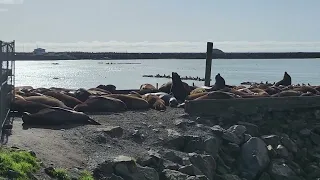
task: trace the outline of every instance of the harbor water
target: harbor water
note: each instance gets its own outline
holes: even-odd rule
[[[171,75],[171,72],[176,72],[182,76],[188,76],[204,78],[205,70],[205,60],[198,59],[194,60],[171,59],[159,60],[140,60],[72,60],[50,61],[16,61],[16,72],[15,80],[16,86],[23,86],[27,85],[35,88],[42,87],[84,88],[90,88],[98,86],[100,84],[112,84],[116,85],[117,89],[138,89],[142,83],[149,83],[155,85],[157,82],[160,85],[171,80],[164,78],[157,78],[141,77],[144,75]],[[214,59],[212,65],[212,80],[218,72],[224,77],[227,84],[232,85],[238,85],[242,82],[248,81],[253,82],[267,81],[272,82],[282,79],[285,70],[291,75],[293,83],[309,83],[313,85],[320,85],[320,59]],[[203,85],[204,81],[187,80],[183,80],[190,84]]]

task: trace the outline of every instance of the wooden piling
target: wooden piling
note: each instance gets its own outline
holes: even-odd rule
[[[206,58],[206,62],[205,77],[205,81],[204,85],[206,86],[210,86],[211,74],[212,61],[213,47],[213,43],[211,42],[207,42],[207,47]]]

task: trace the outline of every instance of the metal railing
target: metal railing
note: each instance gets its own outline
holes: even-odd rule
[[[0,41],[0,62],[1,66],[0,77],[0,121],[1,127],[0,132],[2,132],[2,128],[8,117],[10,110],[10,105],[14,98],[14,90],[15,76],[14,78],[15,70],[15,41],[10,42],[6,42]]]

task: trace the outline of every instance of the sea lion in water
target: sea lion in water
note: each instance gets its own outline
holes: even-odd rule
[[[291,76],[286,72],[285,72],[282,80],[278,81],[275,85],[275,86],[284,85],[282,86],[287,86],[291,85],[292,81],[291,83]]]
[[[23,98],[27,101],[31,101],[40,103],[53,107],[59,107],[68,109],[72,109],[71,108],[67,106],[61,101],[55,98],[48,96],[31,96]]]
[[[45,108],[47,109],[43,109],[38,112],[33,114],[27,113],[28,112],[23,113],[22,119],[24,124],[22,125],[53,125],[72,124],[86,124],[101,125],[100,123],[92,119],[87,115],[81,112],[78,112],[73,110],[69,110],[61,108]]]
[[[172,72],[172,83],[171,87],[170,94],[172,93],[172,95],[179,101],[183,101],[181,102],[185,101],[186,97],[189,95],[190,91],[189,92],[186,90],[180,77],[176,72]]]
[[[126,110],[126,106],[124,102],[118,99],[116,99],[111,97],[99,96],[95,96],[97,97],[92,97],[86,100],[85,102],[74,107],[74,110],[84,112],[118,112]]]
[[[148,109],[149,107],[149,106],[148,102],[141,98],[127,95],[119,94],[111,94],[109,95],[104,96],[106,97],[110,97],[118,99],[125,103],[127,108],[130,109],[134,110],[135,109]]]
[[[142,96],[144,100],[146,100],[150,106],[151,107],[156,110],[166,110],[166,107],[165,102],[156,95],[148,94],[146,94]]]
[[[74,97],[61,93],[53,91],[49,91],[42,93],[47,96],[50,96],[59,100],[65,104],[67,106],[73,108],[77,105],[82,103],[81,101]]]

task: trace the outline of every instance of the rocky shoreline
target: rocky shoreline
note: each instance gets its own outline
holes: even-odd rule
[[[103,125],[99,128],[89,125],[70,128],[61,127],[62,130],[50,130],[51,133],[60,133],[61,138],[54,134],[46,137],[45,141],[51,141],[50,136],[54,137],[57,142],[61,141],[68,143],[60,146],[59,150],[72,145],[75,149],[80,149],[88,159],[83,168],[88,168],[96,179],[121,179],[158,180],[192,179],[251,180],[269,180],[287,179],[308,180],[320,178],[319,158],[320,148],[320,127],[318,122],[320,118],[320,111],[313,109],[300,111],[268,112],[260,112],[251,116],[226,112],[213,117],[191,117],[184,113],[183,109],[168,108],[166,112],[151,110],[139,112],[131,111],[117,114],[97,115],[92,116]],[[48,143],[48,147],[41,147],[42,151],[24,141],[24,148],[31,148],[43,159],[47,156],[46,152],[41,152],[47,148],[58,148]],[[58,165],[59,159],[58,157],[48,157],[53,166],[67,166],[67,162]],[[40,129],[32,128],[30,136],[43,133]],[[62,156],[67,160],[70,155],[66,154]],[[9,145],[16,144],[9,139]],[[84,159],[80,155],[78,159]]]

